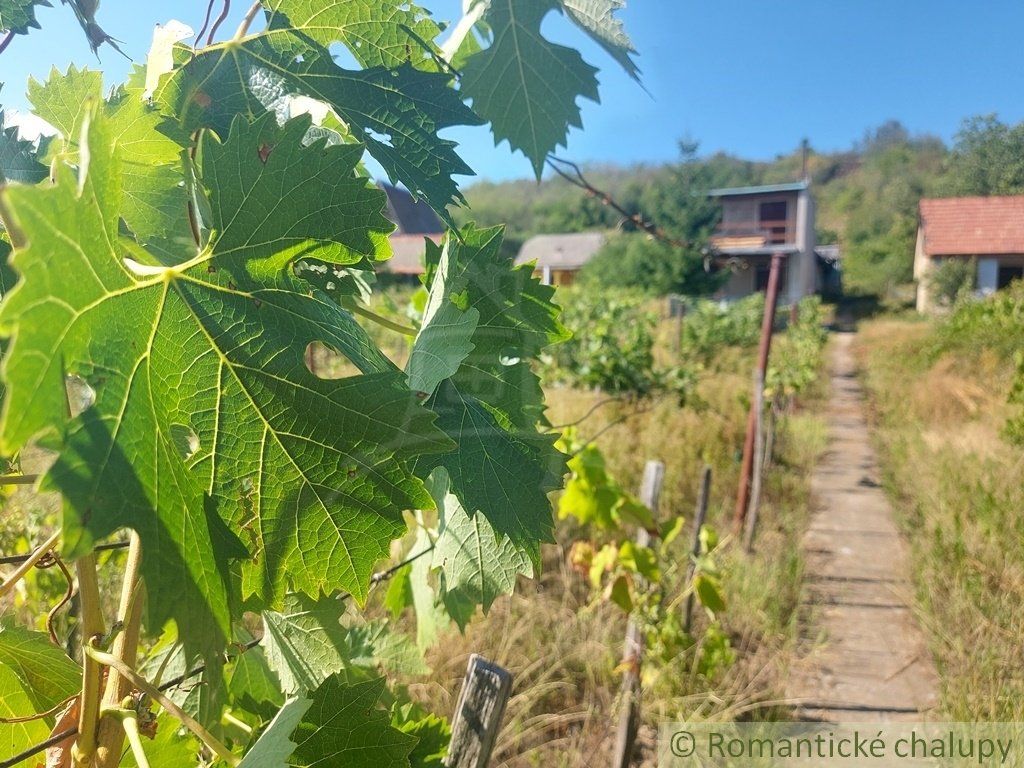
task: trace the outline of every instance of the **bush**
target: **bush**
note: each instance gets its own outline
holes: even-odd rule
[[[710,301],[696,302],[688,312],[684,319],[681,332],[680,349],[683,359],[707,363],[720,350],[727,347],[749,347],[758,343],[764,310],[764,294],[757,293],[729,305],[723,305]]]
[[[608,393],[644,397],[658,392],[671,391],[685,399],[692,389],[693,377],[684,370],[658,368],[654,356],[655,333],[658,317],[644,307],[645,300],[640,292],[601,290],[579,286],[559,290],[558,297],[564,307],[563,322],[573,333],[572,339],[555,347],[551,355],[545,358],[545,380],[589,388],[596,388]]]
[[[976,287],[977,259],[950,258],[941,261],[928,277],[926,281],[926,287],[934,301],[941,306],[951,306],[964,299],[969,297]]]
[[[581,273],[581,279],[587,284],[600,289],[626,288],[660,296],[672,293],[699,295],[711,293],[721,284],[722,276],[705,271],[703,254],[696,248],[682,250],[652,239],[645,234],[625,233],[612,237],[592,260],[586,264]]]

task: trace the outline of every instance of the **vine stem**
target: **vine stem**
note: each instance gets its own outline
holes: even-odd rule
[[[100,709],[102,671],[99,664],[87,654],[87,650],[94,641],[105,634],[104,620],[102,615],[95,554],[89,554],[78,559],[75,564],[79,585],[82,645],[83,649],[83,679],[78,729],[79,737],[72,749],[74,764],[83,768],[90,768],[94,760]]]
[[[419,333],[418,329],[392,321],[376,313],[357,305],[349,307],[353,313],[366,318],[386,328],[408,336],[415,337]]]
[[[138,768],[151,768],[142,743],[138,726],[137,715],[133,710],[117,708],[105,708],[103,712],[106,717],[105,722],[115,722],[127,739]],[[120,760],[121,754],[116,756]]]
[[[125,677],[135,687],[148,695],[190,730],[217,755],[231,766],[237,766],[240,761],[239,757],[232,752],[197,721],[185,712],[160,690],[117,657],[96,647],[95,640],[91,640],[84,648],[86,654],[97,663],[115,670]]]
[[[250,26],[261,8],[262,3],[258,0],[254,2],[247,12],[234,36],[234,40],[241,40],[247,33]]]
[[[113,655],[129,666],[135,666],[141,626],[142,608],[145,597],[145,587],[140,578],[140,570],[142,555],[141,542],[137,533],[133,531],[130,536],[117,618],[124,628],[116,637],[113,648]],[[127,733],[127,728],[121,728],[112,718],[100,718],[96,761],[98,768],[116,768],[120,760],[123,744],[122,736]],[[110,669],[102,699],[104,711],[116,708],[119,703],[129,692],[129,682],[117,669]]]
[[[14,585],[24,577],[49,551],[55,547],[59,539],[61,531],[58,529],[47,539],[24,561],[13,571],[9,578],[0,585],[0,598],[4,597],[13,589]]]
[[[0,40],[0,54],[9,46],[15,35],[14,31],[10,29]]]

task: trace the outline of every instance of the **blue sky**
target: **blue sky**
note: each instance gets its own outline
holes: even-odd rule
[[[583,101],[584,131],[574,131],[563,155],[576,160],[625,163],[666,161],[675,158],[679,137],[699,139],[703,153],[723,149],[751,159],[767,159],[795,148],[806,135],[817,149],[845,149],[867,129],[895,117],[915,132],[934,133],[950,141],[964,116],[992,112],[1009,121],[1024,120],[1024,65],[1019,38],[1024,27],[1024,4],[1017,0],[788,0],[768,3],[763,0],[632,0],[621,15],[638,49],[647,93],[635,85],[609,58],[557,16],[548,17],[545,30],[553,39],[577,46],[600,71],[603,105]],[[108,48],[97,65],[68,9],[58,6],[38,13],[44,30],[16,40],[0,57],[1,102],[12,108],[25,110],[24,87],[29,75],[44,79],[52,63],[63,69],[71,62],[104,68],[111,83],[123,77],[130,64]],[[98,19],[112,36],[126,41],[125,49],[136,61],[143,62],[154,23],[176,18],[199,28],[206,6],[206,0],[103,0]],[[497,149],[485,128],[449,132],[462,146],[462,154],[482,178],[504,179],[530,176],[530,164],[503,145]],[[457,18],[461,0],[419,0],[442,20]],[[220,36],[230,35],[249,3],[237,0]]]

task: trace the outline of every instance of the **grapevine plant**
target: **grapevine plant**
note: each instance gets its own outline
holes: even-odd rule
[[[74,67],[28,86],[33,111],[58,132],[53,139],[29,144],[11,128],[0,131],[1,331],[5,345],[0,451],[62,500],[59,524],[39,539],[0,588],[5,606],[38,564],[67,568],[76,618],[70,640],[3,618],[0,633],[0,765],[107,766],[241,765],[250,768],[320,765],[387,767],[440,765],[448,732],[444,720],[413,705],[394,678],[425,669],[420,651],[449,619],[461,626],[539,567],[540,544],[553,538],[549,492],[561,486],[566,462],[548,428],[534,363],[544,348],[567,337],[550,289],[500,255],[501,229],[451,228],[440,245],[427,244],[423,321],[414,326],[379,317],[366,304],[373,274],[390,255],[384,194],[367,178],[366,156],[454,227],[449,207],[465,204],[453,176],[471,173],[444,129],[484,125],[528,158],[539,177],[547,156],[581,120],[576,98],[598,99],[596,72],[576,51],[545,39],[540,26],[553,11],[564,16],[637,78],[632,46],[615,14],[622,0],[468,0],[464,18],[444,33],[428,12],[404,0],[265,0],[253,6],[232,38],[190,46],[191,31],[175,21],[158,29],[147,62],[107,92],[99,72]],[[362,612],[374,585],[391,577],[384,601],[395,617],[414,611],[416,641]],[[30,31],[40,0],[0,0],[0,40]],[[313,343],[347,359],[354,374],[333,380],[314,375],[304,361]],[[412,344],[404,370],[389,360],[364,327],[376,321]],[[96,3],[72,2],[92,22]],[[48,521],[23,520],[34,531]]]

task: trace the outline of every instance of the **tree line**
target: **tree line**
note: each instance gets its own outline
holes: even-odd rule
[[[583,272],[583,280],[600,285],[626,285],[659,294],[671,292],[702,294],[714,289],[717,278],[704,270],[704,247],[717,222],[718,207],[702,193],[712,188],[795,181],[802,173],[803,153],[801,148],[766,162],[748,160],[722,152],[701,156],[697,142],[686,140],[679,142],[679,159],[660,166],[588,166],[587,177],[629,211],[641,212],[671,236],[693,244],[683,251],[652,239],[595,198],[560,178],[548,178],[538,185],[531,180],[475,184],[465,192],[471,208],[464,214],[484,224],[505,221],[509,230],[505,248],[510,256],[531,235],[601,229],[615,233]],[[965,119],[951,146],[935,135],[913,134],[895,119],[869,131],[846,152],[820,152],[808,147],[806,168],[815,190],[819,243],[838,243],[843,247],[846,289],[858,293],[883,294],[911,281],[919,199],[930,196],[1000,195],[1024,193],[1024,123],[1008,124],[991,114]]]

